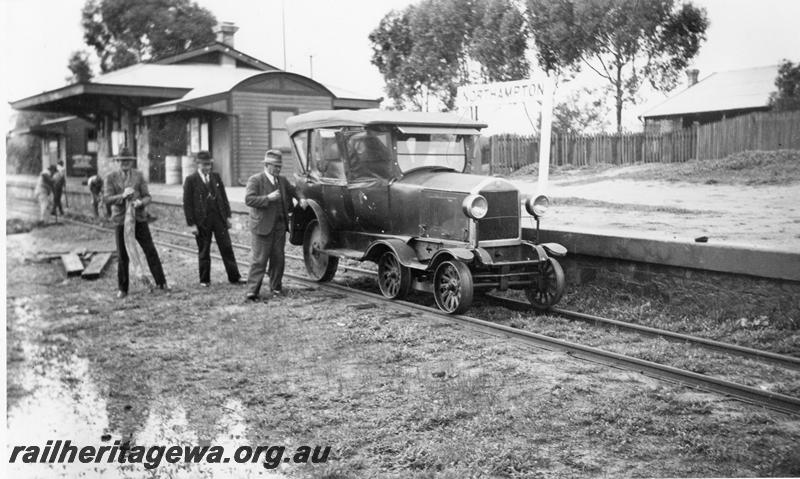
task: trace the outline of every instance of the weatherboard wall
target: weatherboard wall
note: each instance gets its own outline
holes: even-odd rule
[[[248,177],[263,170],[263,160],[265,151],[273,147],[270,143],[270,109],[278,108],[295,110],[298,114],[316,110],[332,109],[332,96],[296,95],[285,95],[244,91],[233,91],[231,95],[232,112],[237,118],[238,127],[235,133],[233,157],[238,160],[234,173],[235,177],[241,182],[245,182]],[[291,159],[291,154],[289,150],[284,150],[284,166],[282,176],[290,177],[294,170],[294,163]]]

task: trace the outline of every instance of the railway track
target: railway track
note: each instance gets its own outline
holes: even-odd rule
[[[288,271],[284,276],[296,282],[372,302],[389,303],[395,309],[420,314],[424,317],[446,322],[456,323],[470,329],[508,338],[524,344],[563,352],[571,356],[593,362],[641,373],[650,377],[720,394],[733,399],[800,417],[800,398],[790,396],[721,379],[710,376],[585,345],[483,320],[465,315],[449,315],[441,313],[438,309],[406,301],[389,301],[381,295],[334,283],[318,283]],[[627,329],[641,334],[690,343],[712,350],[772,363],[791,370],[800,370],[800,358],[740,346],[619,321],[562,309],[554,309],[552,312],[562,317]],[[491,302],[512,309],[527,309],[527,303],[510,299],[491,297]],[[171,249],[195,255],[197,249],[156,239],[155,243]],[[193,240],[193,235],[161,228],[151,227],[154,232]],[[77,220],[62,218],[62,221],[103,231],[110,232],[108,228]],[[357,273],[374,275],[375,271],[342,265],[341,269]],[[249,250],[249,246],[235,243],[233,247]],[[300,256],[286,255],[292,259],[303,260]],[[247,267],[247,262],[237,261]],[[220,259],[218,255],[211,256]]]

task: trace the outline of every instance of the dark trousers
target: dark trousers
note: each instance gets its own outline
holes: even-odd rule
[[[166,285],[166,280],[159,257],[151,236],[147,222],[136,222],[135,227],[135,237],[144,252],[149,268],[157,286],[161,286]],[[116,225],[116,245],[119,258],[118,265],[118,284],[119,290],[127,293],[129,286],[129,257],[125,246],[124,235],[124,225]]]
[[[265,273],[269,274],[269,284],[271,290],[278,291],[282,289],[282,277],[284,272],[285,258],[284,254],[286,237],[286,231],[285,226],[280,226],[271,233],[267,235],[252,234],[251,255],[251,265],[249,270],[247,286],[249,294],[258,296]]]
[[[59,214],[63,216],[64,214],[63,208],[61,203],[62,193],[63,195],[63,190],[59,188],[54,188],[54,195],[53,199],[54,201],[52,209],[52,214],[54,215]]]
[[[211,258],[210,256],[212,240],[212,235],[215,239],[222,258],[229,281],[234,283],[238,281],[241,276],[236,262],[231,240],[226,222],[219,214],[212,214],[206,220],[204,226],[198,225],[198,233],[197,237],[200,283],[210,283]]]

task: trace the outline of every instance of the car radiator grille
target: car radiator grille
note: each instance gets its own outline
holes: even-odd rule
[[[497,240],[519,238],[519,204],[517,191],[504,191],[502,192],[481,192],[480,194],[486,198],[488,205],[488,211],[485,217],[478,221],[477,228],[478,241]]]

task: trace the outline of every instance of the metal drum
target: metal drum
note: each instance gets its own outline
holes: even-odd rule
[[[182,184],[182,172],[180,158],[174,155],[165,155],[165,184],[170,185]]]
[[[195,172],[196,168],[195,167],[194,157],[192,156],[186,155],[181,157],[182,175],[182,181],[186,179],[190,175]]]

